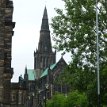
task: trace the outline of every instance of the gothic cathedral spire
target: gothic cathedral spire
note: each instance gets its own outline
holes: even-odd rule
[[[50,31],[49,30],[48,17],[46,6],[45,7],[44,12],[42,20],[41,29],[41,31],[44,30]]]
[[[39,45],[38,46],[38,51],[41,52],[51,53],[52,51],[51,43],[50,32],[49,28],[48,19],[47,11],[46,7],[45,7],[43,16],[42,21],[40,33]]]
[[[46,7],[45,5],[42,21],[40,33],[40,37],[39,40],[38,49],[37,49],[35,53],[34,51],[34,69],[37,69],[42,70],[46,68],[50,65],[54,63],[55,63],[56,59],[56,53],[52,52],[51,40],[49,26],[48,20],[48,16]]]

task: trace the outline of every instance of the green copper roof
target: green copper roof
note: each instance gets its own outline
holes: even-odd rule
[[[36,76],[36,71],[32,69],[27,69],[28,76],[28,80],[35,80]]]
[[[46,68],[43,72],[41,76],[41,79],[44,75],[45,77],[48,73],[48,69],[50,68]],[[51,71],[56,65],[56,62],[54,65],[53,63],[50,67]]]
[[[27,69],[28,79],[28,80],[32,80],[31,81],[36,79],[36,71],[32,69]],[[43,72],[41,76],[39,77],[41,78],[47,75],[48,73],[48,69],[50,68],[46,68]],[[51,71],[56,65],[56,62],[54,65],[53,63],[50,67]]]

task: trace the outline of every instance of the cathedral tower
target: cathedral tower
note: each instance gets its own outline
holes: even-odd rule
[[[13,22],[12,22],[13,6],[13,2],[9,0],[0,0],[0,107],[9,107],[10,103],[10,99],[11,87],[11,80],[13,72],[12,68],[11,67],[11,46],[12,42],[13,28],[15,27],[15,23]]]
[[[52,51],[51,40],[49,26],[48,20],[48,16],[46,7],[45,7],[43,16],[42,21],[40,33],[39,43],[38,45],[38,49],[37,49],[35,53],[34,51],[34,69],[36,70],[40,70],[40,71],[48,67],[50,66],[48,65],[54,64],[56,61],[56,52],[54,52]]]

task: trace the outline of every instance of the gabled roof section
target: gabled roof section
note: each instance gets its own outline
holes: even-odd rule
[[[32,80],[31,81],[36,79],[36,71],[32,69],[27,69],[28,79],[28,80]]]
[[[59,61],[56,63],[51,65],[50,68],[52,70],[57,66],[59,66],[60,63],[60,66],[65,67],[67,64],[63,58],[62,56]],[[47,75],[48,75],[48,70],[49,68],[46,68],[43,72],[41,76],[39,77],[41,78]]]
[[[57,63],[61,63],[61,62],[65,63],[66,66],[67,64],[65,60],[64,61],[63,55]]]
[[[47,75],[48,73],[48,69],[50,68],[46,68],[43,72],[40,78],[41,78]],[[53,63],[50,67],[51,70],[53,70],[56,65],[56,62],[54,65]]]

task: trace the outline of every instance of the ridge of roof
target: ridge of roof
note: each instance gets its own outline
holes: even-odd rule
[[[47,75],[48,74],[48,70],[49,68],[46,68],[43,72],[40,77],[41,78]],[[50,66],[51,71],[52,69],[53,71],[53,68],[58,64],[56,63],[55,63],[51,65]]]

